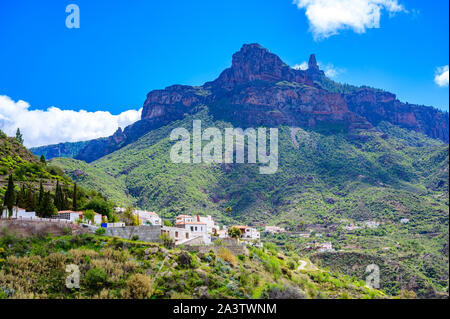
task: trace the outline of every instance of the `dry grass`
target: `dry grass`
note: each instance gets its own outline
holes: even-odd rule
[[[224,247],[222,247],[218,250],[217,255],[217,256],[228,262],[234,266],[238,263],[237,262],[235,255],[228,249]]]

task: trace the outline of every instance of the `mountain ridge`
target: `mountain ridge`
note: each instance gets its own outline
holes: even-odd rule
[[[347,91],[339,92],[343,86],[327,78],[318,65],[314,53],[310,57],[307,70],[297,70],[290,67],[277,56],[257,43],[243,45],[242,49],[233,55],[231,67],[224,70],[217,79],[198,87],[183,85],[173,85],[161,90],[154,90],[147,94],[143,107],[141,119],[123,129],[119,128],[112,136],[85,142],[80,149],[67,147],[66,143],[31,149],[38,155],[43,154],[50,158],[61,148],[75,149],[76,153],[67,155],[88,162],[92,162],[125,146],[136,140],[148,132],[195,113],[203,105],[208,105],[216,120],[224,120],[243,127],[288,125],[306,128],[312,128],[323,125],[341,125],[347,129],[371,129],[379,123],[385,121],[401,127],[420,132],[448,143],[449,137],[448,113],[429,107],[399,102],[394,94],[366,87],[345,86]]]

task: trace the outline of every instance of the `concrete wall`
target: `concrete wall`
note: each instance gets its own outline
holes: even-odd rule
[[[3,228],[5,228],[19,235],[27,237],[30,236],[43,235],[48,233],[59,236],[66,234],[67,229],[70,229],[73,235],[89,232],[87,230],[78,225],[76,225],[64,220],[46,219],[21,220],[15,219],[7,220],[9,219],[0,219],[0,236],[2,235],[1,232]]]
[[[138,236],[138,241],[153,242],[160,242],[161,226],[137,226],[135,227],[108,228],[105,229],[105,234],[109,236],[113,236],[118,237],[124,239],[132,239],[133,236]]]

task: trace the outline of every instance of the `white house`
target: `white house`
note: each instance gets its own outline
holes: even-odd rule
[[[285,228],[280,227],[276,226],[265,226],[265,232],[273,234],[278,233],[282,233],[286,232]]]
[[[368,221],[364,221],[365,227],[368,228],[373,229],[377,228],[380,224],[380,223],[375,221],[369,220]]]
[[[82,211],[76,211],[78,212],[72,211],[67,210],[65,211],[59,211],[57,214],[57,218],[61,219],[70,220],[71,222],[75,222],[79,219],[83,220],[84,216]],[[102,222],[102,215],[95,212],[94,213],[94,224],[101,224]]]
[[[331,242],[326,242],[319,245],[319,247],[318,252],[330,252],[334,251],[333,247]]]
[[[161,229],[161,234],[167,234],[170,238],[174,240],[176,245],[181,245],[186,244],[184,245],[197,244],[205,244],[207,245],[211,243],[211,237],[205,232],[192,232],[189,228],[163,226]]]
[[[161,225],[162,223],[162,221],[158,214],[154,212],[151,212],[139,210],[135,210],[134,212],[137,216],[143,225]]]
[[[70,222],[74,222],[81,218],[83,212],[79,211],[74,211],[66,210],[64,211],[59,211],[57,214],[57,218],[72,221]]]
[[[98,224],[100,225],[102,223],[103,219],[102,215],[98,213],[94,212],[94,224]],[[84,220],[84,215],[83,218]]]
[[[190,230],[182,228],[177,227],[173,227],[163,226],[160,233],[164,234],[164,233],[168,235],[171,239],[175,240],[175,243],[186,240],[191,239],[192,237]]]
[[[252,227],[248,226],[233,226],[236,227],[241,230],[241,239],[252,240],[259,240],[260,238],[260,232],[256,229]]]
[[[178,228],[183,228],[192,232],[193,233],[207,233],[207,224],[202,222],[193,221],[191,222],[177,222],[175,226]]]
[[[197,216],[197,222],[199,222],[206,223],[207,233],[212,234],[216,234],[219,230],[220,229],[213,219],[212,216],[208,215],[205,217],[198,215]]]
[[[206,232],[209,234],[213,234],[218,233],[220,227],[218,226],[210,215],[204,217],[197,214],[195,217],[188,215],[181,215],[177,216],[176,221],[176,227],[190,227],[191,231],[196,232]],[[206,228],[202,227],[206,224]]]
[[[28,212],[24,209],[20,208],[16,206],[13,206],[13,208],[11,218],[18,219],[35,219],[36,217],[36,213],[34,212]],[[7,218],[9,217],[9,213],[7,208],[5,208],[2,213],[2,218]]]

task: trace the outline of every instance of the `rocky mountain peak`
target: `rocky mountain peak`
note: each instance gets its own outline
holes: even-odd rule
[[[308,69],[310,69],[319,70],[319,66],[318,66],[315,54],[311,54],[308,62]]]
[[[255,44],[244,44],[241,49],[241,50],[233,54],[232,61],[232,69],[244,69],[250,67],[249,71],[253,71],[256,73],[262,70],[264,66],[270,65],[274,70],[282,67],[285,65],[278,56],[272,53],[267,49],[258,44],[254,43]]]
[[[217,80],[212,82],[220,87],[231,88],[237,85],[258,80],[268,82],[276,82],[284,80],[305,83],[312,85],[312,80],[308,79],[305,71],[297,70],[293,70],[276,55],[265,48],[258,44],[244,44],[241,49],[232,56],[232,66],[224,71],[222,73]]]

